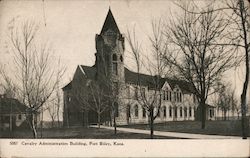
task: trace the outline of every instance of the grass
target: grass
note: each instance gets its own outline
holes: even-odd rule
[[[159,131],[177,132],[188,133],[203,134],[218,135],[237,136],[241,136],[241,122],[238,120],[233,120],[227,121],[229,120],[225,121],[206,121],[206,127],[205,129],[201,129],[201,122],[195,121],[177,121],[173,122],[157,123],[154,126],[154,130]],[[119,126],[121,127],[132,128],[149,130],[149,125],[143,124],[135,124],[137,125],[133,125]],[[250,136],[250,130],[247,135]]]
[[[113,130],[103,129],[93,128],[74,127],[70,128],[57,128],[43,129],[42,136],[41,138],[41,132],[39,129],[38,134],[38,138],[63,139],[69,139],[73,138],[78,139],[149,139],[150,136],[146,134],[129,133],[117,131],[117,134],[115,135]],[[0,138],[34,138],[32,137],[32,133],[31,131],[26,129],[27,130],[21,130],[10,132],[6,131],[0,133]],[[155,136],[154,138],[157,139],[170,139],[170,137]]]

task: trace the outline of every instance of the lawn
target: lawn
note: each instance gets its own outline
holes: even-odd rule
[[[233,120],[229,121],[206,121],[206,127],[205,129],[201,129],[201,122],[195,121],[177,121],[173,122],[157,123],[154,125],[154,129],[157,131],[179,132],[188,133],[202,134],[221,135],[236,136],[240,136],[241,134],[241,122],[238,120]],[[141,124],[138,124],[134,125],[130,125],[122,126],[120,127],[132,128],[150,130],[149,125]],[[249,133],[248,136],[250,136],[250,132],[247,133]]]
[[[41,132],[39,129],[38,134],[39,138],[45,138],[66,139],[74,138],[79,139],[149,139],[150,136],[146,134],[127,133],[123,132],[117,131],[117,134],[115,135],[113,130],[103,129],[93,128],[73,127],[71,128],[57,128],[43,129],[42,136],[42,137],[41,136]],[[0,138],[33,138],[30,130],[18,130],[20,131],[7,132],[9,131],[1,132],[0,134]],[[170,139],[170,137],[155,136],[155,139]]]

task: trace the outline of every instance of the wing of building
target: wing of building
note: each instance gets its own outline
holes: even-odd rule
[[[79,125],[94,124],[100,121],[104,123],[110,122],[110,107],[115,108],[116,114],[115,113],[117,124],[143,123],[147,123],[148,119],[147,112],[140,100],[141,96],[147,97],[155,91],[159,94],[161,102],[161,107],[155,122],[190,120],[195,120],[195,118],[199,118],[198,112],[199,110],[197,101],[194,90],[190,84],[184,81],[158,77],[134,72],[124,66],[124,52],[125,48],[124,41],[124,37],[120,32],[111,10],[109,10],[107,16],[100,34],[97,34],[95,39],[96,43],[96,58],[95,65],[88,67],[90,66],[79,65],[76,70],[72,81],[63,88],[64,94],[64,113],[63,115],[64,125],[70,126]],[[214,119],[214,107],[207,105],[207,119]],[[112,96],[111,101],[107,101],[110,96]],[[156,79],[159,81],[156,86]],[[112,85],[110,89],[108,85]]]

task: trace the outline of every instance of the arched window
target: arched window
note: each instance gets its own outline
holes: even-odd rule
[[[115,54],[113,54],[112,60],[113,62],[112,63],[113,67],[112,65],[113,69],[113,73],[116,75],[118,75],[118,68],[117,59],[117,55]]]
[[[138,105],[135,105],[134,110],[135,117],[138,117]]]
[[[128,103],[127,108],[127,117],[131,118],[129,117],[131,117],[131,113],[130,112],[131,107]]]
[[[183,116],[182,111],[183,113],[183,108],[181,106],[180,108],[180,116],[181,118]]]
[[[177,107],[175,105],[174,110],[174,117],[177,118]]]
[[[187,107],[184,107],[184,116],[186,119],[187,115]]]
[[[166,117],[166,106],[163,106],[163,117]]]
[[[192,107],[189,107],[189,117],[192,117]]]
[[[172,117],[172,107],[170,105],[169,110],[169,117]]]
[[[142,113],[144,118],[146,117],[146,110],[143,106],[142,108],[142,112],[144,113]]]
[[[115,117],[118,117],[119,115],[119,110],[118,103],[116,101],[114,104],[115,113]]]

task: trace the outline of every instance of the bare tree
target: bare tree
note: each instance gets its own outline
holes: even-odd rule
[[[72,93],[74,97],[75,102],[79,103],[77,104],[76,104],[85,114],[87,116],[84,116],[85,122],[84,124],[87,125],[88,123],[87,113],[90,111],[97,113],[98,128],[99,127],[100,129],[101,120],[101,116],[105,111],[106,113],[109,106],[109,102],[108,101],[109,99],[105,92],[105,90],[101,88],[100,84],[93,80],[84,80],[88,82],[83,82],[84,78],[83,77],[79,77],[74,79],[74,85],[72,89]]]
[[[213,7],[212,5],[203,9],[203,14],[196,14],[189,11],[190,10],[197,10],[197,7],[193,6],[187,6],[182,10],[182,14],[171,19],[166,25],[164,33],[166,37],[166,43],[169,43],[171,51],[169,51],[164,55],[163,59],[166,63],[168,65],[174,66],[177,73],[176,76],[185,80],[191,84],[195,92],[199,102],[199,105],[201,109],[200,118],[202,123],[200,128],[205,129],[206,111],[206,103],[208,96],[212,93],[210,88],[214,86],[215,81],[219,80],[224,72],[232,67],[234,63],[232,62],[233,56],[231,48],[225,47],[217,44],[220,42],[223,37],[225,30],[229,24],[223,17],[221,13],[217,12],[216,15],[213,11]]]
[[[36,39],[38,30],[38,25],[34,22],[29,20],[25,20],[20,22],[13,20],[9,28],[9,44],[8,46],[14,58],[14,62],[15,72],[13,76],[11,76],[12,74],[6,72],[5,74],[10,76],[14,86],[16,89],[16,93],[20,101],[27,106],[27,113],[26,117],[32,130],[34,138],[37,138],[37,118],[39,113],[43,106],[50,97],[55,90],[57,84],[62,77],[64,70],[60,69],[60,65],[53,65],[52,59],[52,55],[53,51],[48,44],[39,44],[39,40]]]
[[[165,65],[161,59],[161,55],[165,52],[167,48],[163,40],[163,35],[161,31],[162,25],[162,20],[156,21],[152,21],[152,29],[153,35],[148,37],[151,44],[151,54],[154,60],[150,59],[149,57],[145,57],[142,53],[146,53],[141,50],[140,44],[135,34],[135,29],[133,32],[127,31],[127,40],[130,47],[133,58],[136,64],[137,72],[137,85],[135,85],[135,92],[137,97],[135,98],[142,107],[142,108],[146,110],[149,119],[150,133],[150,138],[152,139],[154,135],[154,121],[159,115],[161,109],[162,97],[161,87],[160,87],[162,80],[162,76],[166,74],[165,69]],[[141,73],[142,70],[146,70],[150,75],[149,77],[148,75],[149,81],[145,79]],[[147,83],[145,86],[145,82]]]
[[[248,123],[246,115],[247,109],[246,97],[249,83],[249,54],[250,48],[249,50],[250,44],[249,38],[250,26],[250,22],[249,1],[248,2],[244,0],[239,0],[235,1],[231,0],[228,2],[227,0],[227,4],[228,8],[232,10],[233,14],[229,15],[227,14],[229,19],[232,23],[235,26],[232,26],[230,32],[234,32],[233,34],[229,34],[228,38],[232,41],[228,44],[235,46],[238,50],[243,52],[244,53],[240,54],[241,59],[245,64],[245,77],[242,91],[241,96],[241,104],[242,124],[242,136],[243,138],[247,138],[248,128]]]
[[[197,12],[192,10],[188,10],[184,7],[181,5],[177,4],[178,6],[189,13],[202,15],[212,11],[216,13],[219,12],[224,12],[224,13],[227,17],[228,22],[230,23],[229,27],[227,27],[228,31],[228,33],[224,36],[229,40],[225,40],[228,42],[222,42],[216,43],[222,46],[231,46],[235,47],[236,51],[240,53],[236,54],[241,58],[238,62],[238,58],[236,58],[236,62],[238,63],[240,61],[245,63],[245,77],[243,85],[243,87],[241,95],[241,110],[237,110],[242,112],[242,137],[246,139],[248,131],[248,123],[246,115],[247,106],[246,99],[247,92],[249,81],[249,47],[250,43],[249,38],[249,23],[250,19],[249,10],[249,6],[250,2],[245,0],[225,0],[224,3],[225,5],[212,10],[206,11],[202,10],[204,11]]]

